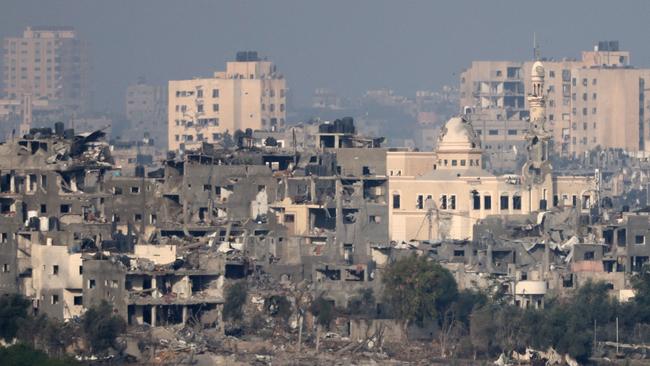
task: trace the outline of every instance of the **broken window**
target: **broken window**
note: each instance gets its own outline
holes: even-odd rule
[[[121,187],[114,187],[113,190],[113,194],[116,195],[122,195],[123,193],[123,191]]]
[[[557,207],[559,203],[559,199],[558,195],[554,195],[553,198],[553,207]]]
[[[594,260],[595,254],[595,252],[593,251],[588,251],[584,253],[584,260]]]
[[[51,298],[51,304],[54,305],[58,304],[59,300],[59,296],[57,295],[52,295]]]
[[[69,213],[71,210],[71,205],[69,204],[61,204],[60,207],[60,213]]]
[[[204,185],[203,186],[203,190],[209,192],[211,191],[212,187],[210,184],[206,184]]]
[[[645,243],[645,236],[643,235],[635,235],[635,244],[640,245],[646,244]]]
[[[419,209],[423,209],[424,205],[424,196],[422,195],[418,195],[417,197],[416,208]]]
[[[74,296],[73,300],[73,304],[77,306],[79,306],[83,305],[83,297],[81,296]]]
[[[626,229],[620,229],[616,232],[617,236],[617,244],[620,246],[625,246],[626,244]]]
[[[45,175],[41,175],[41,185],[43,189],[46,189],[47,187],[47,176]]]
[[[465,255],[465,251],[463,250],[454,250],[453,254],[455,258],[456,257],[464,257]]]
[[[83,273],[83,266],[79,266],[79,275],[82,275]]]
[[[130,190],[132,194],[139,194],[140,192],[140,187],[134,186],[130,188]]]
[[[287,223],[294,223],[295,221],[295,216],[292,214],[285,214],[284,217],[284,222]]]
[[[138,213],[136,214],[134,214],[134,221],[139,222],[142,220],[142,215]]]
[[[8,273],[10,271],[9,268],[9,264],[5,264],[7,263],[3,264],[2,268],[2,272],[4,273]]]
[[[44,214],[48,213],[47,212],[47,208],[46,204],[41,204],[40,207],[40,212]]]
[[[490,195],[486,195],[485,197],[484,195],[484,209],[487,210],[491,210],[491,197]]]
[[[369,218],[369,223],[374,223],[378,224],[381,223],[381,216],[375,215],[370,215]]]
[[[88,282],[88,288],[91,289],[95,288],[96,287],[96,283],[95,279],[89,279]]]
[[[577,197],[578,196],[574,195],[572,197],[572,207],[575,207],[573,208],[577,207]]]
[[[59,273],[59,266],[57,265],[53,265],[52,268],[52,274],[54,275],[58,275]]]

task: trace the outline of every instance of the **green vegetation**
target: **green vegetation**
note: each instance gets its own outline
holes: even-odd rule
[[[47,356],[44,352],[35,349],[24,344],[19,344],[4,348],[0,348],[0,365],[7,366],[31,366],[35,365],[44,366],[68,366],[81,365],[73,359],[69,357],[63,359],[51,358]]]
[[[407,324],[414,322],[419,325],[424,324],[427,320],[438,319],[458,297],[457,285],[451,273],[439,264],[429,260],[425,257],[412,255],[397,261],[389,267],[383,277],[387,302],[397,318],[402,320]]]
[[[317,299],[313,301],[311,307],[310,311],[316,318],[318,324],[326,328],[328,328],[330,324],[333,320],[335,315],[335,309],[333,303],[327,300],[322,297],[318,297]]]
[[[229,287],[226,293],[226,295],[223,313],[224,318],[227,320],[240,321],[243,317],[243,308],[245,304],[248,292],[247,287],[245,282],[238,282]]]
[[[110,347],[115,348],[115,339],[126,330],[126,322],[118,315],[114,314],[112,306],[107,301],[102,301],[99,305],[88,309],[84,315],[82,321],[83,330],[86,337],[93,352],[104,352]]]
[[[10,341],[16,337],[20,323],[28,318],[28,309],[31,304],[30,301],[22,296],[13,294],[15,295],[0,296],[0,337],[6,341]]]
[[[386,285],[385,301],[392,306],[393,315],[407,324],[425,325],[436,324],[442,356],[495,358],[502,352],[522,351],[527,347],[542,350],[552,347],[562,354],[568,354],[581,362],[587,361],[593,351],[594,328],[598,341],[615,340],[615,322],[619,319],[620,342],[643,343],[650,341],[650,268],[635,276],[632,282],[637,294],[633,300],[622,304],[609,295],[608,284],[601,282],[586,282],[571,297],[558,299],[547,299],[544,309],[522,309],[513,305],[507,294],[497,294],[491,298],[476,291],[458,291],[452,275],[438,264],[423,257],[407,257],[394,262],[388,269],[383,279]]]

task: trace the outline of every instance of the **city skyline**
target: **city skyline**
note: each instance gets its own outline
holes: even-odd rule
[[[28,25],[72,25],[88,43],[91,65],[90,79],[94,98],[94,109],[103,112],[123,112],[123,96],[127,86],[143,76],[153,84],[164,85],[167,80],[209,76],[240,50],[255,50],[275,61],[286,75],[294,104],[306,105],[315,87],[330,88],[345,97],[360,95],[367,89],[390,88],[403,95],[410,95],[421,89],[438,89],[444,85],[457,85],[460,72],[474,60],[528,60],[533,58],[533,33],[535,33],[543,56],[553,58],[579,58],[579,50],[589,50],[597,40],[616,39],[621,41],[621,47],[633,53],[632,64],[638,67],[649,66],[650,52],[643,47],[643,18],[650,8],[650,4],[638,2],[621,5],[602,1],[590,2],[588,7],[581,3],[544,2],[544,6],[514,2],[480,3],[465,1],[441,4],[416,1],[405,6],[395,2],[334,2],[307,4],[293,1],[266,3],[244,2],[196,2],[188,6],[165,2],[148,3],[63,1],[52,4],[35,1],[15,3],[0,15],[0,37],[17,36]],[[177,19],[195,17],[189,27]],[[592,19],[575,28],[576,19]]]

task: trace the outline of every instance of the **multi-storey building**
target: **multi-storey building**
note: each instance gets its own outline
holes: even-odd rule
[[[166,87],[155,86],[147,84],[144,79],[140,79],[136,84],[127,86],[125,101],[125,107],[126,115],[129,125],[124,134],[132,138],[142,139],[146,133],[154,142],[156,146],[163,148],[167,148],[167,92]]]
[[[274,64],[258,57],[257,52],[238,52],[235,62],[227,62],[226,72],[216,72],[212,78],[198,78],[190,80],[177,80],[169,81],[168,124],[168,144],[170,150],[179,150],[198,142],[212,142],[220,140],[222,134],[228,132],[232,134],[237,130],[274,130],[285,125],[286,113],[286,83],[283,75],[278,73]]]
[[[555,150],[565,156],[574,156],[596,148],[621,148],[632,153],[645,152],[648,136],[648,103],[645,91],[646,80],[650,77],[650,70],[630,67],[630,52],[619,50],[618,42],[600,42],[592,51],[583,51],[581,60],[545,60],[548,100],[547,107],[549,130],[553,136]],[[477,61],[460,75],[460,105],[473,107],[472,119],[477,131],[481,135],[486,152],[497,161],[502,161],[505,154],[516,151],[524,142],[523,127],[529,116],[529,107],[524,96],[530,92],[524,80],[528,79],[533,62],[495,61]]]
[[[34,101],[44,99],[58,103],[71,111],[81,111],[86,107],[88,99],[88,62],[85,43],[80,39],[73,27],[27,27],[23,33],[22,37],[8,37],[4,39],[3,66],[3,93],[8,99],[19,100],[26,94],[31,96]]]

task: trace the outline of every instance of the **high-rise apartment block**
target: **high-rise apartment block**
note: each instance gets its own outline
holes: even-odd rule
[[[564,156],[575,156],[598,147],[605,148],[620,148],[631,153],[650,151],[650,99],[646,93],[650,80],[650,69],[638,69],[630,66],[630,53],[619,49],[618,42],[598,42],[593,51],[583,51],[581,60],[545,60],[548,128],[553,137],[553,148]],[[525,96],[531,93],[530,86],[523,81],[528,79],[533,62],[493,61],[476,61],[460,75],[460,105],[472,107],[473,124],[482,137],[484,146],[490,155],[497,158],[523,147],[525,122],[529,119],[529,106]]]
[[[213,77],[169,81],[168,96],[168,144],[170,150],[178,150],[196,143],[218,141],[223,133],[228,132],[232,134],[237,130],[275,130],[284,126],[286,115],[286,83],[283,75],[278,73],[273,63],[258,57],[257,52],[237,52],[236,61],[227,62],[226,72],[215,72]]]
[[[126,117],[129,124],[125,131],[124,135],[132,139],[142,139],[146,135],[154,140],[156,146],[167,149],[167,110],[168,106],[167,99],[168,95],[166,87],[150,85],[143,79],[139,79],[137,83],[127,87],[125,99],[125,107]]]
[[[9,100],[21,100],[24,95],[30,95],[33,101],[42,100],[47,100],[58,105],[71,112],[83,111],[87,107],[88,97],[88,62],[85,42],[79,39],[76,31],[71,27],[27,27],[23,33],[22,37],[8,37],[4,39],[3,62],[3,95]]]

